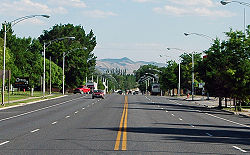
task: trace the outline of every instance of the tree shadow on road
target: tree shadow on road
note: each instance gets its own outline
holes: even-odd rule
[[[162,140],[175,140],[185,142],[189,142],[208,143],[212,143],[219,144],[217,143],[226,144],[235,144],[250,145],[250,132],[248,131],[233,131],[229,130],[217,129],[212,131],[207,129],[203,129],[185,128],[181,128],[161,127],[128,127],[127,130],[128,133],[138,133],[143,134],[160,135],[162,136]],[[87,129],[102,130],[106,130],[119,131],[119,128],[89,128]],[[206,134],[207,133],[213,134],[212,138]]]

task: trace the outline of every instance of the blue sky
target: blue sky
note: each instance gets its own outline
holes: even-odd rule
[[[181,53],[177,51],[168,51],[166,47],[172,47],[184,49],[188,52],[196,51],[200,52],[208,48],[212,42],[208,39],[193,35],[187,37],[182,33],[187,32],[201,33],[216,38],[225,39],[224,33],[231,29],[243,30],[243,10],[246,9],[246,25],[250,24],[250,7],[244,6],[237,3],[232,3],[225,6],[221,5],[219,0],[0,0],[1,4],[0,15],[0,22],[11,21],[22,16],[36,14],[47,14],[51,16],[49,19],[37,18],[30,19],[18,24],[13,27],[15,34],[20,37],[37,37],[41,34],[43,30],[47,30],[56,24],[62,23],[63,24],[71,23],[75,25],[82,25],[88,33],[92,28],[97,38],[97,46],[94,52],[98,59],[109,58],[118,58],[127,57],[135,61],[143,60],[148,61],[164,62],[168,59],[177,59]],[[241,0],[239,1],[250,3],[249,0]],[[165,55],[162,57],[159,55]]]

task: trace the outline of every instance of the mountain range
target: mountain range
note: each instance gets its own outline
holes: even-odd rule
[[[109,70],[118,68],[124,70],[125,68],[128,74],[132,74],[134,70],[138,70],[140,67],[141,66],[150,64],[155,65],[161,67],[165,65],[164,63],[159,63],[151,61],[152,62],[140,61],[134,61],[126,57],[119,59],[101,59],[96,61],[96,69],[101,70],[99,71],[104,72],[109,69]]]

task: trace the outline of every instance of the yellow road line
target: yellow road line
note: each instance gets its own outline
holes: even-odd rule
[[[125,96],[125,100],[126,110],[124,122],[124,126],[123,137],[122,146],[122,150],[127,150],[127,123],[128,109],[128,98],[129,97]]]
[[[127,150],[127,131],[126,133],[127,125],[127,119],[128,111],[127,113],[128,109],[127,110],[128,106],[128,98],[129,97],[125,96],[124,107],[123,112],[120,123],[119,130],[117,136],[115,145],[114,150],[119,150],[119,148],[121,137],[123,125],[124,124],[123,138],[122,143],[122,150]]]
[[[123,124],[124,116],[125,114],[126,104],[124,104],[123,114],[122,115],[120,123],[119,130],[117,136],[115,145],[114,150],[119,150],[120,139],[121,137],[121,132]]]

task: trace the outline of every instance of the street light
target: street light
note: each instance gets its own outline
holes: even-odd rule
[[[65,78],[64,72],[65,60],[65,56],[66,56],[70,53],[77,50],[81,49],[85,50],[88,48],[84,47],[82,48],[76,48],[68,51],[67,53],[63,52],[63,92],[62,92],[64,96],[64,89],[65,87],[64,88]]]
[[[223,0],[221,2],[222,5],[226,5],[233,2],[236,3],[250,7],[250,3],[237,1]],[[244,33],[245,35],[246,27],[245,29],[246,23],[245,25],[246,21],[245,23],[246,20],[245,17],[246,19],[245,7],[244,10]]]
[[[10,22],[9,23],[10,23],[10,27],[8,29],[6,28],[8,23],[7,24],[6,20],[3,25],[4,25],[4,43],[3,58],[3,76],[2,91],[2,105],[4,105],[4,98],[5,82],[5,59],[6,43],[6,35],[7,31],[9,31],[12,27],[20,22],[21,22],[27,19],[37,17],[39,16],[47,18],[51,17],[48,15],[28,15],[30,16],[26,16],[18,18]]]
[[[226,5],[233,2],[238,3],[242,5],[244,5],[250,7],[250,3],[237,1],[226,0],[222,0],[221,3],[222,5]]]
[[[193,35],[197,35],[205,38],[210,40],[215,41],[215,39],[207,35],[198,33],[184,33],[185,36]],[[192,79],[194,78],[194,73],[193,58],[193,52],[192,55],[192,64],[193,70],[192,75]],[[192,80],[192,92],[193,92],[194,86],[194,81]],[[193,99],[193,93],[192,94],[192,101]],[[209,93],[208,95],[208,100],[209,98]]]
[[[194,35],[200,36],[210,40],[215,41],[215,39],[207,35],[199,33],[184,33],[185,36]]]
[[[157,74],[147,73],[145,73],[145,75],[149,75],[149,76],[153,77],[153,84],[154,82],[154,78],[156,81],[157,84],[158,82],[159,76],[158,78]]]
[[[178,96],[180,96],[181,92],[180,84],[181,82],[181,62],[179,59],[179,70],[178,68],[179,72],[179,76],[178,89]],[[167,48],[167,50],[171,50],[172,49],[180,51],[185,51],[185,50],[178,48]],[[192,64],[193,62],[193,53],[192,55]],[[193,90],[192,89],[192,91],[193,91]]]
[[[43,51],[44,59],[44,64],[43,79],[43,97],[45,97],[45,51],[46,53],[45,49],[50,45],[51,45],[52,42],[59,41],[66,39],[70,39],[74,40],[76,38],[74,37],[62,37],[64,38],[59,38],[52,40],[47,43],[44,42],[44,53]]]

